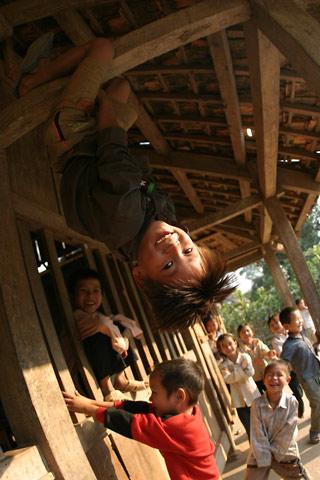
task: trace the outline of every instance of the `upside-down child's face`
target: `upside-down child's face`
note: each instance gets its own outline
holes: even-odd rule
[[[253,332],[250,326],[246,325],[241,329],[240,333],[239,331],[239,336],[242,342],[248,345],[249,345],[252,343],[253,337]]]
[[[99,280],[92,278],[86,278],[78,281],[75,288],[74,299],[75,307],[80,309],[87,313],[95,313],[101,305],[102,301],[102,295],[101,286]]]
[[[149,385],[152,393],[150,399],[156,412],[159,416],[168,414],[172,414],[177,413],[177,405],[178,399],[175,391],[169,396],[165,388],[164,388],[158,375],[151,375],[149,381]]]
[[[288,370],[282,365],[275,365],[268,370],[263,379],[267,392],[274,393],[281,393],[290,380],[290,378],[288,375]]]
[[[200,276],[203,271],[202,259],[198,248],[193,242],[188,234],[183,230],[175,226],[170,225],[162,221],[155,221],[150,224],[143,237],[140,243],[138,251],[137,265],[133,270],[134,277],[138,283],[142,283],[143,278],[148,278],[155,281],[166,284],[174,284],[180,281],[187,282],[194,280],[195,277]]]

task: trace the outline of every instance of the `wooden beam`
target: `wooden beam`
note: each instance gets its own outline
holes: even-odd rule
[[[244,165],[246,162],[246,155],[244,133],[242,127],[240,108],[230,49],[229,48],[227,36],[225,30],[211,35],[207,38],[216,74],[218,79],[220,92],[225,106],[225,113],[228,125],[235,162],[239,165]],[[250,195],[250,182],[239,180],[241,197],[247,199]],[[244,213],[246,221],[250,222],[252,218],[252,213],[250,210]]]
[[[268,266],[278,293],[282,302],[282,307],[290,306],[294,304],[293,298],[290,292],[289,286],[283,273],[275,253],[270,243],[269,245],[264,245],[262,250],[264,258]]]
[[[91,40],[95,38],[95,36],[87,24],[75,8],[71,8],[56,14],[54,18],[63,30],[75,45],[80,45],[86,43]]]
[[[257,161],[259,185],[261,194],[266,198],[275,195],[277,187],[277,180],[276,176],[277,170],[278,146],[280,77],[280,59],[278,50],[271,43],[257,28],[253,21],[248,21],[244,26],[250,74],[251,93],[253,106],[256,135]],[[267,243],[270,239],[272,227],[272,223],[266,211],[262,211],[260,230],[260,236],[262,243]]]
[[[301,229],[306,220],[308,215],[312,209],[317,199],[317,195],[308,195],[308,196],[301,211],[300,212],[298,220],[296,223],[295,228],[294,228],[296,232],[300,232]],[[320,183],[320,168],[319,168],[315,177],[315,180]]]
[[[298,282],[303,296],[308,306],[315,325],[319,333],[320,331],[320,298],[316,286],[308,268],[304,255],[300,247],[293,229],[280,202],[274,197],[264,200],[264,202],[273,221],[275,229],[276,229],[283,244],[285,246],[286,252],[296,276]]]
[[[0,151],[0,202],[1,206],[0,225],[0,250],[7,253],[0,258],[0,350],[1,369],[0,376],[1,400],[8,416],[18,444],[37,444],[56,477],[68,480],[75,479],[92,479],[96,478],[84,453],[63,400],[59,386],[44,340],[26,271],[11,200],[11,194],[6,155]],[[73,447],[68,449],[61,448],[65,443]],[[50,405],[50,415],[48,415],[48,405]]]
[[[153,147],[158,154],[169,155],[171,149],[156,124],[134,94],[132,93],[131,97],[138,108],[138,117],[135,123],[146,139],[150,141]],[[174,167],[171,170],[171,172],[184,192],[197,213],[204,213],[204,208],[199,198],[190,181],[188,180],[186,172]]]
[[[226,252],[224,256],[228,260],[234,259],[244,255],[246,255],[253,250],[257,250],[261,247],[261,243],[251,241],[233,250]]]
[[[227,261],[227,271],[234,271],[240,268],[242,268],[248,265],[258,261],[262,258],[262,254],[260,249],[258,252],[251,252],[246,256],[242,257],[238,259],[233,259],[229,261]]]
[[[217,177],[235,179],[251,180],[254,187],[256,184],[256,166],[251,162],[249,162],[248,169],[244,167],[237,167],[231,158],[188,152],[182,152],[176,151],[170,153],[170,159],[151,150],[136,149],[132,149],[135,155],[140,155],[145,152],[149,159],[152,167],[162,169],[170,169],[175,167],[185,171],[210,175]],[[320,195],[320,184],[314,180],[312,175],[302,172],[291,170],[287,168],[277,167],[277,175],[281,189],[285,189]]]
[[[251,0],[251,4],[253,17],[259,28],[263,31],[285,56],[293,66],[303,77],[310,86],[313,91],[320,95],[320,54],[319,50],[320,38],[320,26],[318,21],[297,5],[297,3],[290,0],[270,0],[266,1],[262,0]]]
[[[262,202],[260,195],[256,195],[246,199],[242,200],[235,205],[231,205],[224,209],[214,213],[208,215],[198,220],[193,222],[189,226],[192,235],[195,235],[217,224],[222,223],[234,217],[236,217],[244,213],[246,210],[256,208],[260,206]]]

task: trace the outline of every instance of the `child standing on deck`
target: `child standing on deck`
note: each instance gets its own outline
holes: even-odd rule
[[[155,184],[151,171],[145,159],[133,157],[128,151],[127,131],[137,119],[137,108],[133,100],[129,83],[123,78],[115,78],[106,86],[105,79],[112,76],[114,50],[110,39],[98,38],[89,43],[73,48],[52,60],[36,64],[36,59],[29,63],[33,70],[21,78],[18,87],[19,94],[24,95],[37,86],[73,72],[52,117],[46,136],[46,144],[54,171],[62,175],[61,186],[61,197],[67,222],[75,230],[106,243],[110,250],[132,265],[135,280],[150,302],[158,327],[174,329],[187,327],[206,314],[216,302],[222,301],[234,288],[232,278],[225,274],[225,262],[210,250],[196,245],[185,231],[177,226],[173,203],[167,194]],[[38,58],[41,59],[45,41],[38,44]],[[37,45],[32,45],[32,51],[34,58],[37,51]]]
[[[217,348],[223,358],[219,364],[220,370],[226,383],[230,385],[230,391],[232,402],[237,411],[239,418],[245,429],[250,440],[250,407],[253,400],[261,395],[253,379],[254,371],[250,355],[240,352],[236,341],[232,334],[226,333],[219,336],[217,340]]]
[[[240,339],[240,348],[242,352],[248,353],[251,357],[253,365],[255,372],[253,377],[261,394],[264,391],[263,376],[264,369],[268,362],[267,359],[272,359],[276,358],[276,352],[272,350],[258,338],[254,338],[254,333],[252,328],[249,324],[239,325],[237,332]]]
[[[124,398],[123,392],[135,392],[146,388],[145,382],[127,379],[124,373],[125,368],[135,363],[135,358],[130,348],[128,338],[122,335],[118,327],[114,324],[112,319],[99,311],[102,303],[102,286],[99,274],[95,271],[90,269],[81,269],[74,274],[70,283],[70,288],[75,309],[74,318],[88,360],[98,381],[103,394],[106,400],[114,400]],[[135,328],[133,331],[135,336],[143,334],[133,320],[120,316],[120,320],[124,319],[126,324]],[[113,374],[115,376],[113,385],[110,378]]]
[[[284,480],[300,479],[311,480],[300,460],[298,446],[296,441],[297,431],[297,423],[298,403],[295,397],[284,392],[284,388],[290,380],[290,376],[288,364],[282,360],[274,360],[265,368],[264,379],[266,391],[262,396],[254,401],[251,407],[251,441],[245,480],[267,480],[272,469]]]
[[[64,392],[65,400],[69,410],[90,415],[97,421],[104,423],[105,427],[123,435],[160,450],[164,457],[171,480],[219,480],[219,474],[214,457],[214,446],[210,439],[197,404],[198,398],[204,387],[204,380],[202,372],[195,362],[182,358],[160,363],[150,375],[151,403],[139,401],[135,402],[126,400],[111,403],[105,402],[100,402]]]
[[[283,346],[281,358],[290,363],[292,369],[297,375],[299,381],[310,403],[311,411],[310,443],[315,444],[320,443],[320,360],[315,353],[314,349],[309,339],[302,334],[303,326],[303,321],[298,307],[286,307],[280,313],[280,320],[285,329],[288,331],[288,337]]]
[[[278,358],[282,357],[281,356],[283,345],[288,337],[288,335],[285,329],[281,323],[279,318],[279,314],[275,313],[269,317],[268,321],[268,325],[269,329],[273,335],[272,341],[272,346],[276,353]],[[289,385],[294,395],[298,401],[298,417],[302,419],[304,412],[303,391],[296,374],[293,370],[290,374],[291,379]]]

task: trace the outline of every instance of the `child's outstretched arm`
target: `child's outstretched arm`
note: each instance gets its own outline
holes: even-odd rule
[[[63,396],[64,396],[65,402],[69,411],[86,414],[95,418],[95,414],[98,408],[102,407],[109,408],[114,406],[114,402],[108,402],[102,401],[100,402],[96,400],[88,398],[77,393],[62,392]]]

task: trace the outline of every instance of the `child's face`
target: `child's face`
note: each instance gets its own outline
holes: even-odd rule
[[[274,334],[283,333],[285,332],[285,330],[279,319],[279,317],[277,316],[270,321],[269,326],[270,331]]]
[[[237,352],[237,344],[233,338],[231,337],[225,337],[221,342],[220,344],[220,348],[223,355],[224,355],[228,358],[233,358],[236,356]]]
[[[173,284],[180,281],[185,282],[193,280],[196,276],[200,276],[203,271],[202,259],[198,248],[193,242],[187,233],[178,227],[172,226],[162,221],[154,221],[149,226],[145,233],[139,246],[138,253],[137,265],[133,270],[134,277],[138,283],[145,277],[161,283],[169,284]]]
[[[206,322],[206,329],[208,333],[216,334],[214,333],[216,333],[218,329],[218,325],[216,320],[215,319],[211,319]]]
[[[243,343],[247,344],[251,344],[252,342],[253,336],[253,332],[250,326],[246,325],[240,330],[239,336]]]
[[[297,334],[301,333],[301,332],[303,328],[304,322],[301,315],[299,310],[298,309],[293,312],[291,312],[290,317],[290,323],[288,323],[284,325],[285,329],[289,331],[291,333]]]
[[[99,280],[92,278],[89,278],[78,281],[75,290],[74,299],[75,307],[80,309],[87,313],[92,313],[96,312],[101,305],[102,301],[102,295],[101,286]]]
[[[150,378],[149,383],[151,391],[150,401],[151,401],[154,407],[156,412],[159,416],[171,413],[177,413],[177,409],[178,399],[176,394],[174,391],[169,397],[166,390],[161,383],[161,381],[158,375],[151,375]]]
[[[272,393],[280,393],[290,380],[287,370],[283,365],[275,365],[269,369],[263,379],[267,392]]]

